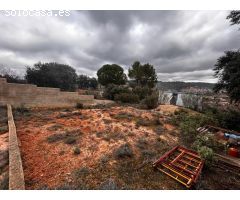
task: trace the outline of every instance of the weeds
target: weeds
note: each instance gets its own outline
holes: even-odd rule
[[[65,134],[59,133],[61,134],[54,134],[48,137],[47,139],[48,143],[52,143],[57,142],[61,140],[65,137],[66,137]]]
[[[164,133],[164,128],[160,126],[159,126],[155,128],[154,131],[157,135],[160,135]]]
[[[109,124],[113,121],[108,119],[107,119],[103,119],[103,121],[105,124]]]
[[[107,180],[100,185],[99,189],[102,190],[117,190],[118,188],[118,187],[114,180],[110,178],[110,179]]]
[[[141,138],[137,140],[136,146],[140,149],[145,149],[148,143],[148,142],[145,138]]]
[[[171,124],[172,124],[176,126],[179,126],[181,134],[182,138],[181,136],[182,141],[186,146],[190,147],[194,142],[197,138],[198,133],[196,130],[198,127],[207,124],[214,124],[214,119],[211,117],[201,114],[189,114],[185,109],[181,109],[177,111],[175,111],[175,112],[173,116],[172,115]]]
[[[2,117],[1,115],[0,122],[1,126],[3,124],[4,125],[8,123],[8,118],[6,117]],[[3,114],[8,115],[6,113]],[[1,111],[1,110],[0,109],[0,111]],[[1,114],[2,114],[2,113],[1,112]]]
[[[144,158],[145,158],[145,157],[149,159],[150,158],[154,158],[152,157],[156,156],[156,152],[149,150],[142,150],[141,153]]]
[[[26,108],[24,104],[21,104],[19,108],[18,106],[16,109],[17,112],[21,114],[25,114],[30,112],[30,111],[27,107]]]
[[[8,131],[8,126],[4,126],[0,127],[0,134],[2,134]]]
[[[60,124],[55,124],[53,125],[52,126],[47,128],[47,130],[52,131],[56,131],[62,128],[64,126]]]
[[[48,143],[52,143],[64,140],[64,143],[67,144],[71,144],[76,143],[76,138],[82,134],[82,132],[78,130],[75,130],[71,131],[67,131],[63,133],[60,133],[54,134],[48,137],[47,140]]]
[[[142,119],[138,119],[136,122],[136,126],[139,126],[137,127],[142,126],[151,126],[162,125],[161,121],[157,118],[151,119],[153,120],[147,119],[140,118]]]
[[[64,143],[67,144],[75,144],[76,142],[76,138],[72,136],[68,136],[68,137],[64,139]]]
[[[110,156],[109,155],[105,155],[101,157],[100,162],[101,164],[105,164],[106,163],[110,160]]]
[[[121,140],[125,138],[123,134],[119,132],[110,132],[104,131],[106,132],[97,132],[96,135],[98,138],[101,138],[106,141],[110,141],[111,139],[114,140]]]
[[[77,111],[73,112],[62,112],[56,117],[59,118],[63,118],[75,116],[80,116],[81,118],[82,113]]]
[[[115,149],[115,153],[114,153],[117,158],[133,157],[134,156],[131,146],[127,143],[122,145],[116,150]]]
[[[0,190],[8,190],[9,189],[8,185],[9,187],[9,178],[8,174],[5,174],[2,179],[1,181],[0,179]]]
[[[78,178],[83,176],[84,177],[90,174],[90,169],[86,167],[81,167],[81,168],[74,171],[74,175]]]
[[[84,107],[85,106],[81,103],[79,101],[76,105],[76,108],[79,109],[83,109]]]
[[[81,152],[79,147],[74,147],[73,151],[74,155],[79,155]]]
[[[123,112],[121,112],[117,114],[112,116],[114,118],[118,120],[122,120],[127,119],[128,120],[132,120],[133,117],[135,117],[131,114]]]
[[[212,149],[208,147],[204,146],[200,146],[202,147],[199,147],[198,152],[204,160],[205,162],[205,166],[207,167],[211,167],[213,163],[214,160],[213,157],[214,154]]]

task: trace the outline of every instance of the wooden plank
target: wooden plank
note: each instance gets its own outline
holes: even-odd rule
[[[216,154],[216,153],[214,154],[217,159],[221,160],[221,161],[233,166],[238,167],[240,170],[240,160],[239,158],[229,157],[231,156]]]

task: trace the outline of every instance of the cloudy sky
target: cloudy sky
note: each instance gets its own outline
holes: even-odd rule
[[[26,65],[32,65],[38,61],[47,62],[52,61],[71,65],[80,74],[86,74],[92,76],[96,76],[96,72],[103,64],[110,63],[115,63],[121,65],[126,71],[136,59],[144,63],[149,63],[154,65],[158,74],[158,79],[162,81],[197,81],[214,82],[212,69],[218,57],[222,55],[225,50],[237,49],[240,48],[240,32],[237,27],[231,26],[226,17],[230,11],[71,11],[70,16],[66,17],[44,16],[46,17],[27,17],[23,16],[17,17],[9,17],[0,15],[0,68],[10,69],[19,74],[24,74]]]

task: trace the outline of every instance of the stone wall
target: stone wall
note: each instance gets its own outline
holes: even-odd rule
[[[70,107],[75,106],[77,102],[84,103],[93,103],[94,97],[93,95],[80,95],[76,92],[64,92],[57,88],[37,87],[36,85],[26,84],[7,83],[5,78],[0,78],[0,105],[10,104],[16,107],[23,105],[27,107]]]

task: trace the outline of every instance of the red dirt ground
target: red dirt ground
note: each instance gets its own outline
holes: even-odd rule
[[[118,120],[113,117],[120,113],[131,114],[135,118],[153,119],[153,113],[149,111],[148,112],[129,107],[124,108],[120,107],[113,107],[115,108],[101,110],[97,109],[90,109],[77,110],[69,112],[53,111],[32,112],[30,116],[16,119],[17,131],[21,144],[21,151],[23,159],[24,171],[26,181],[27,189],[34,189],[44,187],[45,185],[51,189],[67,182],[72,183],[71,172],[82,166],[92,168],[96,166],[104,155],[112,154],[114,149],[127,142],[131,144],[135,155],[141,156],[135,145],[136,140],[140,138],[147,138],[148,141],[155,141],[157,136],[153,129],[148,127],[136,127],[134,120],[122,119]],[[67,131],[78,130],[83,133],[78,139],[75,145],[64,144],[64,142],[48,143],[47,138],[56,132]],[[163,124],[167,133],[160,137],[163,141],[167,141],[172,147],[177,144],[177,137],[169,134],[168,132],[174,130],[174,127],[168,124]],[[124,139],[106,141],[95,134],[100,132],[105,134],[112,133],[118,133],[123,135]],[[78,146],[81,151],[81,155],[73,155],[73,146]],[[53,132],[51,127],[57,124],[60,128]],[[118,162],[114,159],[109,162],[110,167]],[[70,115],[65,117],[63,115]]]
[[[102,184],[111,179],[116,183],[118,189],[185,189],[185,187],[164,174],[153,170],[151,162],[173,147],[181,142],[179,130],[168,122],[171,115],[179,107],[166,105],[151,111],[147,110],[142,110],[131,107],[118,106],[101,109],[87,109],[37,110],[33,110],[22,115],[16,112],[14,115],[17,129],[17,133],[21,144],[20,148],[23,161],[23,166],[26,184],[26,189],[60,189],[64,188],[73,189],[101,189]],[[200,189],[239,189],[239,183],[234,183],[228,172],[220,169],[214,169],[211,171],[203,171],[201,181]],[[76,144],[67,144],[62,140],[57,141],[50,143],[48,140],[49,136],[67,132],[76,136]],[[116,150],[123,144],[128,144],[132,150],[132,155],[129,157],[120,158],[116,156]],[[74,155],[74,148],[78,147],[81,150],[79,155]],[[152,122],[149,124],[143,126],[144,122]]]

